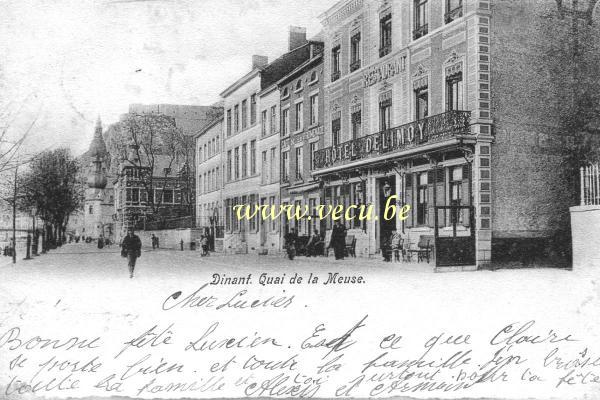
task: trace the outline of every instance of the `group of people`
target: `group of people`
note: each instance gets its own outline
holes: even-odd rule
[[[331,239],[327,247],[328,248],[333,248],[336,260],[343,260],[345,255],[347,229],[344,224],[337,220],[332,229]],[[325,249],[325,236],[315,229],[312,234],[307,243],[305,249],[307,257],[322,255]],[[296,228],[292,228],[289,232],[284,235],[284,245],[290,258],[294,258],[290,254],[291,252],[295,253],[297,251],[298,235]]]
[[[160,247],[159,244],[159,238],[153,234],[152,234],[151,238],[152,246],[153,249],[158,249]]]

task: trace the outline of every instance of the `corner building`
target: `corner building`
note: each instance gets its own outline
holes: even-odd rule
[[[545,243],[560,227],[551,219],[552,210],[539,206],[548,203],[546,183],[559,181],[557,169],[559,140],[544,140],[544,149],[536,145],[540,138],[558,134],[558,120],[551,110],[516,109],[510,106],[514,96],[538,94],[557,85],[542,63],[532,68],[529,58],[517,54],[539,54],[542,31],[529,29],[526,39],[519,30],[539,24],[554,2],[512,1],[494,3],[476,0],[352,0],[341,1],[321,15],[325,38],[325,73],[324,148],[316,151],[314,176],[324,182],[322,197],[326,205],[373,205],[376,217],[368,221],[347,220],[348,234],[356,236],[356,255],[371,256],[378,253],[395,230],[413,247],[428,240],[435,249],[435,262],[438,269],[483,269],[512,249],[517,254],[532,248],[532,243]],[[385,219],[383,214],[386,203],[397,206],[411,205],[407,220]],[[534,85],[525,85],[519,94],[501,89],[516,75],[521,82],[534,77]],[[534,170],[537,181],[529,186],[522,174]],[[538,218],[518,219],[506,217],[509,213],[534,215]],[[556,103],[557,99],[546,95],[534,101]],[[519,203],[506,201],[512,196],[523,197]],[[531,146],[522,146],[523,141],[531,142]],[[512,142],[517,135],[521,144]]]

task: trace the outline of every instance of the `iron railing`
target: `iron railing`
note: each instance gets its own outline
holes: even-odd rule
[[[314,165],[316,169],[320,169],[346,163],[346,162],[370,157],[378,155],[396,152],[440,141],[461,135],[470,135],[470,111],[449,111],[396,127],[358,138],[315,151]]]

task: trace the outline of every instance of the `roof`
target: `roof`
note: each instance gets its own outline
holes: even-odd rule
[[[307,60],[311,58],[312,53],[311,49],[313,48],[322,51],[324,45],[323,42],[308,41],[303,45],[298,47],[284,54],[265,67],[261,73],[261,89],[265,89],[279,81],[283,77],[287,75]]]
[[[248,73],[228,87],[222,92],[220,94],[221,97],[226,97],[241,87],[249,81],[258,75],[263,68],[255,68]]]
[[[212,128],[219,124],[219,123],[223,123],[223,115],[222,113],[219,117],[209,122],[193,136],[196,137],[196,138],[204,134]]]
[[[281,78],[276,84],[280,86],[288,82],[293,79],[297,76],[305,72],[309,67],[313,67],[314,65],[319,64],[323,62],[323,53],[321,52],[316,55],[302,64],[300,65],[288,74]]]

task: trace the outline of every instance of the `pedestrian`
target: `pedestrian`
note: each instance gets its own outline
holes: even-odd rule
[[[307,245],[306,246],[306,255],[307,257],[316,256],[319,254],[319,249],[318,247],[321,241],[321,236],[319,233],[317,229],[314,229],[313,235],[311,237]]]
[[[296,254],[296,244],[298,239],[298,235],[296,231],[296,228],[292,228],[289,232],[284,235],[284,245],[286,249],[289,260],[293,260]]]
[[[104,246],[104,239],[102,235],[100,235],[98,239],[97,244],[98,249],[102,249]]]
[[[346,227],[342,224],[340,220],[337,220],[334,225],[332,231],[331,239],[329,247],[333,247],[336,260],[344,260],[345,245],[346,231]]]
[[[156,240],[156,247],[158,250],[159,246],[159,238],[157,235]]]
[[[153,234],[152,233],[151,240],[153,250],[156,249],[156,239],[157,239],[155,235]]]
[[[134,234],[134,228],[129,228],[125,237],[122,243],[121,254],[123,257],[127,257],[130,276],[130,278],[134,278],[133,277],[134,270],[137,258],[141,256],[141,248],[142,244],[140,238]]]
[[[201,245],[202,251],[201,256],[205,256],[209,255],[208,248],[208,240],[206,235],[202,235],[201,238]]]

